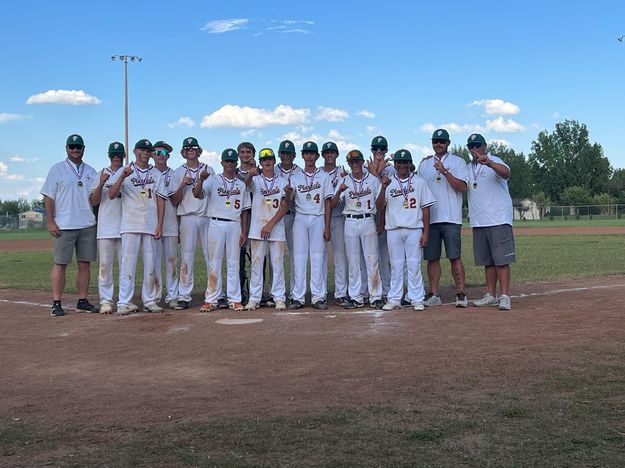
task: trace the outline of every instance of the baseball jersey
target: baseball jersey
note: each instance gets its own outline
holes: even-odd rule
[[[342,166],[338,166],[330,172],[326,172],[330,178],[332,190],[332,194],[334,195],[339,186],[342,179],[342,173],[344,172],[344,168]],[[341,202],[335,206],[332,210],[332,216],[342,216],[343,212],[342,198]]]
[[[109,177],[102,189],[101,199],[98,212],[97,235],[97,239],[103,239],[120,238],[120,233],[122,209],[121,191],[114,200],[109,199],[108,194],[109,188],[107,184],[114,176],[117,171],[113,171],[108,167],[102,170],[102,172],[108,173]],[[99,184],[99,176],[95,178],[90,190],[90,194],[94,192]]]
[[[281,163],[276,165],[276,172],[280,174],[288,182],[292,176],[297,175],[295,174],[303,173],[303,169],[295,164],[293,164],[292,168],[288,170],[283,169]],[[289,211],[294,213],[295,209],[295,199],[289,201]]]
[[[98,176],[96,170],[82,161],[77,168],[68,158],[52,166],[41,189],[40,193],[55,201],[55,221],[60,230],[80,229],[93,226],[97,223],[89,198],[89,190]]]
[[[396,173],[395,167],[391,164],[387,164],[383,169],[379,177],[382,178],[386,176],[391,177]],[[363,167],[368,170],[368,164]]]
[[[477,163],[470,162],[467,166],[469,178],[468,203],[470,227],[485,227],[506,224],[512,225],[513,215],[512,201],[509,192],[507,180],[501,177],[490,167]],[[494,162],[508,166],[498,157],[489,153],[488,157]]]
[[[204,197],[208,199],[208,212],[210,217],[225,219],[236,221],[240,220],[241,212],[251,208],[250,194],[244,182],[236,176],[232,180],[227,178],[222,174],[208,177],[204,182],[202,186]]]
[[[381,189],[381,183],[377,177],[375,177],[368,172],[364,172],[361,180],[354,179],[351,174],[346,176],[342,181],[348,188],[341,193],[340,197],[344,204],[342,215],[376,214],[376,207],[375,203]]]
[[[436,200],[424,180],[420,177],[414,174],[405,179],[399,179],[396,174],[391,177],[391,183],[386,187],[385,192],[386,209],[385,214],[386,229],[389,230],[400,228],[423,228],[422,209],[434,205]]]
[[[121,187],[122,199],[122,217],[120,230],[121,234],[128,233],[154,234],[158,226],[157,193],[161,179],[161,173],[150,164],[145,170],[139,168],[131,162],[133,172],[125,178]],[[123,173],[122,167],[107,184],[108,188],[112,187]]]
[[[249,239],[262,239],[261,230],[275,215],[279,209],[281,200],[285,197],[284,187],[288,184],[287,180],[278,175],[268,179],[264,175],[260,174],[252,178],[252,185],[250,190],[252,202],[252,214],[250,224]],[[283,218],[274,225],[268,240],[273,241],[286,241],[285,228]]]
[[[327,173],[318,167],[311,175],[303,171],[300,173],[292,175],[290,183],[295,195],[295,213],[315,215],[323,215],[325,212],[325,200],[333,197],[333,192],[331,180]]]
[[[215,175],[214,169],[204,163],[200,163],[197,169],[190,168],[185,164],[183,164],[173,172],[169,186],[171,190],[170,195],[177,191],[185,177],[190,177],[191,181],[183,188],[183,196],[177,207],[177,216],[183,216],[188,215],[207,216],[208,198],[200,199],[195,198],[192,192],[193,187],[198,183],[200,174],[205,170],[208,172],[210,178]]]
[[[418,169],[418,174],[425,180],[436,200],[436,204],[430,209],[430,223],[445,223],[462,224],[462,209],[463,197],[461,192],[456,192],[447,180],[445,176],[435,169],[434,162],[438,159],[434,154],[423,159],[420,163]],[[468,185],[468,173],[466,163],[464,159],[456,155],[447,153],[443,156],[440,159],[445,168],[456,178],[464,181]]]
[[[171,202],[169,198],[172,190],[171,184],[172,176],[174,171],[170,168],[168,168],[163,172],[161,174],[161,180],[157,191],[158,195],[165,199],[165,207],[162,230],[162,236],[173,237],[178,237],[178,222],[176,209]]]

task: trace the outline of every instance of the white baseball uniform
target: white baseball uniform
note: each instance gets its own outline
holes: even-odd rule
[[[165,207],[161,239],[156,240],[155,265],[156,284],[157,296],[157,302],[161,301],[163,284],[162,275],[162,263],[165,259],[165,281],[166,291],[165,302],[177,300],[179,292],[178,267],[178,222],[176,209],[168,198],[165,203]],[[172,190],[171,181],[174,170],[168,168],[162,173],[161,184],[158,191],[160,194],[168,197]]]
[[[240,250],[239,243],[242,230],[241,221],[241,213],[251,208],[250,194],[244,182],[236,176],[231,180],[220,174],[206,179],[202,185],[204,198],[208,198],[208,209],[211,219],[208,231],[208,244],[209,256],[207,288],[205,294],[205,303],[216,304],[222,289],[221,267],[225,249],[227,270],[227,299],[230,304],[241,301],[241,291],[239,279],[239,270]]]
[[[342,202],[332,209],[331,228],[331,239],[330,243],[326,243],[326,247],[324,256],[322,269],[327,279],[328,267],[328,251],[331,244],[333,254],[334,270],[334,297],[339,298],[347,296],[348,283],[347,279],[347,263],[344,230],[345,230],[345,219],[342,214],[343,208]],[[326,174],[330,177],[333,195],[336,191],[342,178],[341,175],[344,171],[343,167],[339,166]]]
[[[289,291],[293,291],[294,271],[293,238],[293,227],[295,216],[295,200],[289,200],[289,208],[283,220],[284,220],[287,248],[289,253],[289,270],[290,274],[289,287]],[[282,175],[288,182],[292,176],[299,174],[304,174],[302,169],[294,163],[292,168],[288,170],[284,169],[280,163],[276,165],[276,172]]]
[[[102,172],[109,174],[109,177],[102,189],[98,212],[97,236],[99,265],[98,283],[99,301],[101,305],[105,303],[113,305],[114,287],[114,275],[113,271],[115,252],[117,256],[118,265],[121,265],[121,236],[120,232],[122,211],[121,191],[114,200],[109,199],[108,194],[109,188],[107,184],[113,177],[115,173],[110,167],[102,169]],[[94,192],[99,184],[99,178],[96,178],[90,189],[90,193]]]
[[[132,162],[133,172],[124,179],[120,192],[122,196],[122,218],[120,227],[122,256],[120,271],[118,306],[127,306],[132,303],[135,287],[135,277],[138,254],[141,248],[143,269],[142,300],[144,307],[157,303],[157,295],[155,269],[155,262],[156,242],[154,235],[158,226],[157,194],[162,174],[150,164],[146,169],[140,169]],[[123,168],[116,172],[106,185],[110,188],[123,173]]]
[[[433,205],[437,202],[424,180],[415,174],[411,174],[407,179],[399,179],[396,174],[391,177],[391,183],[386,187],[385,194],[386,210],[385,215],[389,254],[391,261],[391,285],[388,295],[388,302],[399,305],[402,299],[404,282],[404,272],[407,271],[407,283],[408,289],[406,297],[413,305],[423,301],[425,294],[420,265],[422,253],[419,243],[423,230],[422,209]]]
[[[327,291],[326,276],[322,269],[325,250],[323,235],[325,224],[324,216],[325,210],[325,199],[332,199],[333,193],[330,177],[320,167],[311,174],[303,172],[291,175],[290,184],[294,191],[296,213],[293,228],[293,236],[298,242],[293,245],[294,268],[293,273],[294,279],[293,288],[291,292],[292,299],[304,303],[306,291],[306,272],[309,255],[311,268],[310,287],[313,304],[325,299]]]
[[[382,298],[382,287],[379,268],[378,243],[378,237],[374,217],[377,211],[375,203],[381,189],[381,181],[365,171],[361,180],[355,179],[351,174],[342,181],[348,188],[340,194],[343,205],[343,215],[345,219],[344,234],[349,270],[349,297],[358,302],[363,302],[362,287],[363,267],[361,263],[364,256],[364,269],[371,303]]]
[[[181,255],[178,300],[189,302],[194,286],[194,268],[197,240],[199,236],[207,272],[209,259],[208,240],[208,230],[210,218],[208,216],[208,198],[198,199],[193,196],[192,189],[198,182],[200,174],[205,170],[209,173],[209,178],[214,176],[214,169],[201,162],[197,168],[193,169],[184,164],[174,171],[170,183],[171,194],[179,188],[185,177],[190,177],[190,182],[183,188],[183,196],[177,207],[177,214],[180,218],[179,232]]]
[[[271,290],[271,294],[275,300],[285,301],[284,252],[286,237],[283,218],[275,224],[268,239],[262,239],[261,230],[275,215],[279,209],[281,201],[285,196],[284,188],[288,182],[281,175],[276,175],[272,178],[266,178],[263,174],[253,176],[251,190],[252,206],[249,236],[251,243],[251,256],[250,293],[249,300],[257,302],[261,301],[263,289],[263,265],[267,249],[269,250],[270,260],[273,273]]]

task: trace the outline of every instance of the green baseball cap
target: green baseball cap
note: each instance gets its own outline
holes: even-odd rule
[[[173,147],[164,141],[158,140],[160,141],[155,142],[153,145],[154,148],[161,147],[165,148],[170,154],[173,150]]]
[[[134,144],[134,149],[146,149],[153,150],[153,146],[150,141],[151,140],[146,139],[142,139],[138,141]]]
[[[119,142],[111,142],[108,149],[108,154],[109,156],[120,155],[125,155],[125,149],[123,144]]]
[[[433,132],[432,136],[432,140],[437,139],[450,141],[449,134],[446,129],[438,129]]]
[[[327,142],[323,144],[322,149],[322,153],[324,153],[327,151],[334,151],[338,153],[339,151],[337,145],[333,142]]]
[[[259,160],[266,159],[275,159],[275,155],[274,151],[270,148],[264,148],[260,150],[259,155]]]
[[[380,135],[373,138],[371,143],[371,147],[373,148],[378,147],[388,148],[388,143],[386,138],[385,137]]]
[[[226,148],[222,153],[221,157],[221,161],[231,161],[238,162],[238,154],[236,150],[232,148]]]
[[[480,134],[475,133],[471,135],[470,135],[467,140],[467,144],[473,143],[486,144],[486,141],[484,137]]]
[[[188,137],[183,140],[182,145],[183,148],[187,147],[196,146],[200,146],[198,142],[197,138],[193,137]]]
[[[67,138],[66,145],[79,145],[84,146],[84,143],[83,139],[80,135],[76,134],[72,134]]]
[[[347,153],[347,160],[348,162],[358,160],[364,161],[364,157],[361,151],[357,150],[351,150],[351,151]]]
[[[405,149],[401,149],[399,150],[395,151],[393,161],[405,161],[412,162],[412,156],[409,150]]]
[[[285,153],[296,153],[294,143],[289,140],[285,140],[280,143],[279,150],[280,153],[284,152]]]
[[[318,153],[318,147],[316,143],[312,141],[308,141],[303,144],[301,152],[313,152]]]

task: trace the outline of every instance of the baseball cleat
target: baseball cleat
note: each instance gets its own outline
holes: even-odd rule
[[[340,306],[345,306],[349,303],[349,299],[347,297],[343,296],[344,297],[339,297],[335,299],[336,304]]]
[[[144,305],[144,311],[150,313],[161,313],[163,312],[163,308],[159,306],[159,305],[155,303],[150,303],[152,304]]]
[[[254,310],[259,308],[260,306],[261,305],[257,302],[253,300],[251,300],[245,305],[245,309],[250,310]]]
[[[179,300],[178,302],[177,300],[178,306],[177,305],[176,310],[185,310],[189,308],[189,301]]]
[[[210,312],[218,309],[217,305],[210,303],[206,303],[206,302],[201,306],[200,311],[201,312]]]
[[[394,303],[390,302],[388,302],[383,306],[382,310],[387,311],[395,310],[397,309],[401,309],[402,306],[399,304]]]
[[[344,306],[345,309],[353,309],[365,307],[363,302],[358,302],[358,301],[351,299],[353,300],[349,300]]]
[[[275,309],[278,310],[286,310],[286,305],[285,301],[277,299],[276,301],[275,299]]]
[[[229,307],[231,310],[238,311],[244,310],[244,306],[239,302],[234,302],[229,304]]]
[[[419,302],[420,303],[416,303],[413,305],[413,309],[416,311],[424,311],[425,309],[425,308],[424,304]]]
[[[229,306],[228,301],[225,299],[227,298],[219,298],[217,301],[217,307],[220,309],[227,309]]]
[[[374,302],[369,305],[374,309],[378,310],[382,310],[384,306],[384,304],[382,300],[375,300]]]
[[[290,310],[301,309],[303,306],[302,302],[296,300],[292,300],[288,306],[289,311]]]
[[[464,308],[468,307],[468,299],[465,293],[458,293],[456,294],[455,307],[458,308]]]
[[[320,310],[327,310],[328,308],[327,304],[325,300],[319,300],[313,304],[313,308]]]
[[[126,305],[118,305],[116,311],[113,315],[120,316],[124,316],[128,315],[133,312],[134,312],[139,309],[138,308],[135,304],[130,304]]]
[[[109,302],[105,302],[101,304],[100,309],[100,313],[105,314],[112,314],[114,309],[113,308],[113,304],[112,304]]]

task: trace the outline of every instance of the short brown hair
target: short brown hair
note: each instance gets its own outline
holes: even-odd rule
[[[243,148],[251,149],[254,155],[256,152],[256,150],[254,146],[251,142],[241,142],[237,147],[237,152],[238,152]]]

